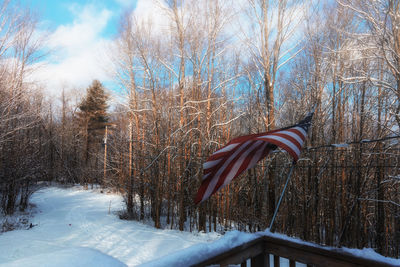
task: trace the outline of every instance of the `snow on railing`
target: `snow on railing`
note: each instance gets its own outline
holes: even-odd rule
[[[311,243],[281,235],[268,232],[261,232],[252,234],[233,231],[228,233],[220,239],[211,243],[198,244],[167,256],[145,264],[141,266],[226,266],[230,265],[251,266],[272,266],[277,267],[286,265],[291,267],[297,264],[302,263],[308,266],[372,266],[376,267],[383,266],[400,266],[400,259],[387,258],[375,252],[371,249],[355,249],[324,247]]]

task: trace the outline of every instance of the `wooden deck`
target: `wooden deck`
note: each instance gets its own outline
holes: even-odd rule
[[[296,266],[296,262],[305,264],[308,266],[321,266],[325,267],[336,266],[369,266],[373,267],[388,266],[395,266],[399,267],[400,265],[393,265],[381,261],[368,259],[356,256],[339,249],[326,248],[293,242],[294,241],[279,239],[274,237],[262,236],[250,242],[243,244],[221,254],[214,256],[191,266],[219,266],[240,265],[241,267],[248,266],[268,266],[280,267],[280,257],[288,259],[290,267]],[[272,255],[273,260],[270,263],[270,255]]]

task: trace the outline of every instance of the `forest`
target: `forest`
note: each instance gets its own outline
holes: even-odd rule
[[[46,53],[45,38],[38,34],[39,21],[32,10],[16,7],[12,0],[2,0],[0,5],[0,212],[6,216],[26,208],[39,180],[67,184],[96,185],[123,194],[126,206],[119,215],[121,219],[151,221],[156,228],[223,232],[233,229],[252,232],[266,229],[269,225],[291,164],[290,156],[280,150],[274,151],[267,158],[200,205],[194,205],[194,198],[202,180],[202,164],[216,150],[238,136],[269,131],[298,123],[312,108],[316,107],[311,129],[279,211],[275,224],[275,231],[323,245],[358,248],[369,247],[386,256],[400,258],[400,0],[331,0],[327,1],[271,0],[178,0],[156,1],[166,20],[163,25],[153,20],[138,20],[129,9],[120,16],[118,33],[108,49],[111,65],[107,66],[116,86],[108,89],[99,79],[77,90],[60,90],[60,97],[49,97],[41,85],[30,79]]]

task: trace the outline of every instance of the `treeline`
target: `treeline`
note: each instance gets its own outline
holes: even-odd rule
[[[52,166],[48,165],[49,152],[51,148],[51,143],[45,136],[48,132],[48,119],[52,117],[46,111],[49,107],[38,87],[33,84],[28,83],[26,78],[33,69],[32,65],[40,56],[40,39],[33,37],[38,22],[29,10],[23,10],[11,6],[8,1],[2,1],[0,5],[0,136],[0,209],[3,214],[13,214],[17,207],[25,209],[32,191],[31,185],[38,179],[51,176]]]
[[[97,184],[117,190],[125,196],[126,209],[121,218],[145,220],[151,219],[158,228],[174,228],[182,230],[224,231],[232,228],[249,231],[263,230],[269,225],[290,164],[289,155],[277,152],[201,205],[195,207],[193,200],[202,178],[202,164],[211,153],[234,137],[245,134],[262,132],[296,123],[316,104],[312,129],[275,223],[277,231],[318,243],[336,246],[371,247],[385,255],[399,257],[400,232],[399,151],[398,139],[368,143],[365,139],[378,139],[399,134],[400,118],[400,55],[399,2],[392,0],[371,1],[343,0],[315,4],[301,1],[227,1],[168,1],[159,7],[166,22],[161,26],[150,19],[143,20],[128,13],[121,17],[119,33],[110,52],[116,82],[120,85],[121,91],[109,93],[98,80],[88,86],[85,97],[78,99],[70,93],[63,93],[58,103],[47,102],[23,77],[12,86],[5,81],[26,72],[31,63],[11,71],[10,53],[3,53],[0,99],[0,168],[2,211],[10,215],[17,207],[17,202],[29,194],[29,183],[44,179],[88,185]],[[350,142],[355,144],[317,148],[329,144],[343,144]]]

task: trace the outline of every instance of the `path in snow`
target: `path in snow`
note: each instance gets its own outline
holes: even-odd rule
[[[115,213],[123,208],[122,197],[115,195],[110,195],[84,190],[79,187],[64,189],[52,187],[43,189],[35,193],[32,197],[32,203],[36,204],[38,213],[34,217],[33,222],[36,226],[29,230],[17,230],[0,234],[0,267],[28,266],[55,267],[113,267],[134,266],[142,264],[149,267],[164,266],[187,266],[195,262],[199,262],[206,257],[212,256],[249,241],[260,235],[271,235],[283,239],[288,239],[301,244],[306,242],[266,231],[252,234],[235,231],[229,232],[215,242],[210,242],[218,239],[219,235],[214,233],[204,234],[196,234],[171,230],[158,230],[152,227],[136,222],[119,220]],[[376,253],[371,249],[358,250],[354,249],[343,249],[348,253],[387,262],[396,266],[400,266],[400,259],[386,258]],[[282,266],[288,266],[288,260],[281,259]],[[107,213],[111,200],[111,214]]]
[[[129,266],[135,266],[196,244],[209,242],[218,238],[218,234],[196,234],[171,230],[159,230],[137,222],[120,220],[114,213],[122,209],[122,198],[117,195],[110,195],[84,190],[80,188],[73,188],[65,189],[52,187],[41,189],[32,196],[31,202],[37,205],[37,212],[32,222],[36,226],[29,230],[22,230],[7,232],[0,235],[0,264],[23,259],[27,259],[41,255],[50,255],[81,248],[87,248],[94,249],[120,260]],[[111,200],[111,214],[107,213]]]

